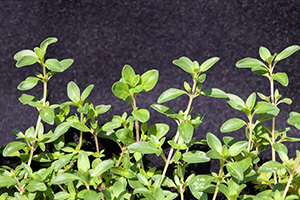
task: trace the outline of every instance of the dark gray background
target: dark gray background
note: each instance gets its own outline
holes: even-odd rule
[[[217,56],[222,59],[208,72],[204,88],[216,87],[228,92],[239,95],[244,99],[254,91],[269,94],[269,87],[267,79],[253,74],[249,69],[237,69],[234,63],[245,57],[258,57],[258,50],[261,45],[270,49],[272,53],[279,52],[289,45],[299,44],[300,32],[300,0],[275,0],[271,1],[261,0],[209,0],[187,1],[177,0],[121,1],[105,0],[101,1],[89,0],[37,0],[33,1],[25,0],[1,0],[0,5],[0,65],[1,69],[0,78],[0,131],[1,137],[0,146],[14,140],[15,136],[10,129],[16,128],[22,131],[35,124],[37,117],[37,111],[30,107],[22,105],[17,99],[21,92],[16,89],[17,85],[28,76],[41,69],[38,65],[17,69],[12,58],[17,51],[24,49],[32,49],[49,36],[54,36],[60,39],[58,43],[50,46],[47,56],[60,59],[71,58],[75,60],[73,66],[63,73],[55,76],[49,83],[50,96],[48,100],[52,103],[61,103],[68,100],[66,92],[66,87],[69,81],[74,80],[82,89],[92,83],[96,85],[89,99],[96,104],[111,104],[112,108],[109,113],[100,118],[101,123],[108,121],[107,117],[116,114],[121,115],[123,111],[131,112],[129,104],[118,99],[112,94],[111,89],[112,84],[120,79],[122,66],[129,64],[140,74],[150,69],[158,69],[160,73],[159,81],[153,92],[138,94],[137,104],[141,108],[150,109],[151,115],[150,125],[156,122],[165,122],[175,127],[175,123],[150,108],[151,104],[155,103],[160,94],[170,87],[183,88],[183,81],[191,81],[190,76],[172,64],[172,61],[184,55],[201,63],[210,57]],[[201,140],[209,130],[221,137],[225,135],[230,135],[245,140],[244,130],[228,134],[220,133],[219,128],[228,119],[232,117],[239,117],[244,118],[243,114],[236,111],[229,107],[224,99],[214,99],[206,97],[200,97],[194,101],[194,115],[203,112],[207,113],[205,119],[201,126],[196,130],[196,137]],[[286,72],[291,80],[288,89],[276,84],[283,96],[291,98],[294,102],[291,106],[281,105],[282,111],[277,120],[277,128],[281,129],[287,126],[286,120],[290,111],[300,111],[299,102],[300,87],[299,80],[299,74],[300,52],[279,63],[275,70]],[[184,97],[166,104],[176,111],[185,109],[188,99]],[[292,154],[299,148],[299,143],[289,145],[289,149]],[[299,136],[299,131],[294,129],[289,133],[294,136]],[[41,89],[34,89],[30,94],[41,94]],[[172,128],[169,137],[174,134],[176,128]]]

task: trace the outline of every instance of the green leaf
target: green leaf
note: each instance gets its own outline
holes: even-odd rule
[[[184,94],[186,94],[188,93],[183,90],[177,89],[175,88],[171,88],[167,90],[160,95],[157,101],[159,103],[163,103],[174,99]]]
[[[250,109],[248,110],[252,110],[255,104],[256,100],[256,94],[254,92],[247,98],[246,102],[246,106]]]
[[[158,80],[159,74],[158,70],[150,70],[146,72],[141,76],[141,83],[140,83],[143,87],[144,88],[143,91],[146,92],[152,90],[155,86]]]
[[[6,157],[11,157],[18,156],[20,155],[19,150],[20,150],[27,146],[27,144],[22,142],[20,142],[14,141],[16,142],[11,142],[5,146],[5,147],[3,151],[3,156]]]
[[[91,176],[94,177],[102,175],[102,174],[108,170],[114,165],[114,161],[112,160],[106,160],[102,161],[100,164],[99,163],[96,167],[91,173]]]
[[[207,89],[203,91],[202,90],[200,94],[207,96],[213,97],[216,98],[225,98],[229,97],[226,95],[228,94],[223,91],[217,88],[209,88],[211,89]]]
[[[275,143],[274,142],[273,147],[278,154],[280,158],[283,162],[288,163],[289,159],[288,155],[286,154],[288,154],[288,150],[286,146],[284,144],[280,143]]]
[[[78,86],[72,81],[68,83],[67,90],[67,94],[70,100],[74,102],[74,103],[78,103],[80,100],[80,90]]]
[[[173,64],[179,67],[183,70],[191,74],[192,72],[193,74],[193,71],[192,67],[193,63],[189,58],[185,57],[182,57],[177,60],[175,60],[174,59]]]
[[[146,186],[149,186],[149,182],[145,176],[143,176],[140,172],[139,174],[138,172],[137,177],[140,182],[141,183]]]
[[[56,72],[63,72],[64,70],[64,68],[63,67],[57,59],[47,59],[45,63],[45,66],[50,70]]]
[[[230,106],[235,109],[238,110],[242,111],[243,110],[246,108],[246,104],[245,103],[241,98],[236,95],[232,94],[227,94],[228,98],[227,101]]]
[[[285,103],[289,105],[293,102],[292,101],[290,98],[285,98],[281,100],[277,103],[279,104],[280,103]]]
[[[35,64],[38,60],[37,56],[24,56],[19,60],[17,61],[16,66],[17,67],[19,67],[17,68],[27,66]]]
[[[91,92],[94,87],[94,85],[92,84],[88,86],[82,93],[80,99],[83,101],[89,96]]]
[[[295,126],[296,128],[300,130],[300,113],[295,112],[291,112],[290,115],[289,119],[287,120],[288,124]]]
[[[214,64],[220,60],[221,59],[217,57],[213,57],[207,60],[203,63],[201,64],[200,69],[201,72],[204,72],[211,68]]]
[[[140,142],[136,142],[130,145],[129,145],[127,149],[131,151],[138,152],[144,154],[152,154],[157,153],[159,149],[158,149],[150,144],[149,142],[142,141]]]
[[[266,67],[264,63],[263,64],[260,60],[253,58],[248,58],[250,57],[246,58],[245,58],[241,60],[236,63],[236,67],[241,68],[250,68],[260,66],[264,66]]]
[[[248,143],[247,141],[239,141],[235,143],[229,148],[229,154],[234,157],[235,156],[236,156],[243,151],[247,147]]]
[[[130,95],[128,85],[124,83],[119,81],[119,82],[114,83],[112,87],[112,91],[115,96],[123,100],[126,100]]]
[[[44,56],[46,52],[42,51],[39,47],[35,47],[34,50],[34,52],[39,59],[43,60]]]
[[[100,199],[101,198],[101,194],[96,192],[97,191],[89,190],[85,192],[84,195],[84,199],[87,200],[93,200]]]
[[[37,57],[35,53],[31,50],[27,49],[23,50],[22,50],[16,53],[13,58],[14,58],[14,60],[18,61],[22,59],[22,58],[27,56],[32,57]]]
[[[58,138],[62,135],[67,132],[71,125],[71,123],[69,122],[64,122],[60,124],[55,128],[55,129],[53,137],[51,140],[52,141],[56,140]]]
[[[61,169],[61,168],[68,164],[69,164],[69,163],[73,157],[73,154],[67,154],[62,156],[61,156],[56,163],[54,168],[56,172],[57,171]]]
[[[203,83],[204,82],[206,78],[206,74],[201,74],[196,80],[200,82],[201,83]]]
[[[234,177],[241,181],[244,179],[243,169],[242,168],[239,164],[240,163],[236,163],[230,162],[231,163],[227,163],[226,166],[227,171]]]
[[[65,59],[60,61],[60,65],[62,66],[63,71],[64,71],[72,65],[74,61],[73,59]]]
[[[129,91],[130,94],[137,94],[143,91],[144,89],[145,88],[141,85],[138,85],[134,88],[130,88]]]
[[[71,195],[69,193],[61,191],[62,192],[55,193],[54,198],[56,200],[61,200],[70,199],[71,197]]]
[[[159,139],[160,139],[167,134],[170,128],[167,124],[160,123],[158,124],[154,124],[149,127],[148,132],[147,131],[148,136],[154,135]]]
[[[78,130],[85,132],[91,132],[91,131],[86,125],[79,122],[75,122],[77,121],[71,123],[71,125],[72,127]]]
[[[277,81],[284,86],[287,86],[289,82],[287,74],[282,72],[278,72],[280,73],[277,73],[273,75],[273,79]]]
[[[187,144],[188,143],[191,141],[191,140],[193,136],[193,133],[194,129],[192,124],[187,123],[183,123],[178,126],[178,130],[181,136]]]
[[[300,49],[300,46],[296,45],[292,45],[292,46],[286,48],[276,56],[275,61],[276,62],[277,62],[286,58],[290,56],[294,53]]]
[[[51,44],[55,43],[59,40],[58,39],[54,37],[50,37],[46,39],[40,44],[40,49],[44,51],[45,53],[47,49],[47,47]]]
[[[125,65],[122,70],[122,79],[124,79],[127,83],[128,84],[132,87],[134,87],[134,84],[132,84],[132,81],[136,75],[132,67],[128,65]]]
[[[247,124],[246,123],[246,122],[240,119],[236,118],[232,118],[228,120],[221,126],[220,131],[223,132],[232,132],[238,130]]]
[[[18,89],[23,91],[25,90],[29,90],[35,87],[40,79],[36,77],[29,77],[27,78],[18,85]]]
[[[175,114],[173,110],[165,106],[157,104],[152,104],[151,107],[158,112],[159,112],[168,116],[169,115]]]
[[[90,162],[88,156],[88,154],[84,151],[80,151],[78,158],[77,166],[79,170],[83,172],[87,172],[90,168]]]
[[[15,178],[7,176],[0,176],[0,188],[3,187],[7,187],[18,184],[17,180]]]
[[[202,163],[209,162],[210,160],[210,158],[206,156],[205,152],[199,151],[190,151],[188,152],[183,154],[182,157],[183,161],[187,162],[188,163]]]
[[[124,144],[127,146],[134,142],[133,137],[133,133],[131,129],[127,128],[123,128],[123,129],[118,130],[116,133],[117,138]]]
[[[269,161],[265,163],[258,169],[259,174],[260,173],[267,173],[271,172],[269,173],[277,172],[282,169],[285,168],[284,165],[283,165],[280,163],[276,161]]]
[[[256,114],[270,113],[274,114],[276,116],[279,112],[280,111],[275,105],[265,102],[261,102],[257,103],[257,104],[254,109]]]
[[[68,173],[64,173],[60,174],[55,177],[54,178],[51,183],[51,184],[55,185],[62,184],[66,184],[67,182],[71,182],[75,180],[80,180],[80,179],[77,175]]]
[[[117,122],[108,122],[104,124],[102,128],[103,131],[108,132],[106,131],[111,131],[112,130],[120,127],[121,125],[121,123]]]
[[[221,154],[222,145],[220,140],[213,134],[211,133],[207,133],[206,138],[208,144],[211,149],[216,151],[217,152]]]
[[[29,192],[42,191],[46,191],[47,189],[47,188],[45,184],[45,183],[33,180],[31,180],[28,184],[26,188]]]
[[[266,67],[258,66],[254,66],[256,67],[252,67],[251,70],[252,72],[258,75],[269,77],[269,73],[268,69],[264,68]]]
[[[267,63],[268,58],[272,56],[270,52],[267,48],[264,47],[260,47],[259,50],[259,54],[262,60],[266,61]]]
[[[53,109],[49,107],[45,108],[40,111],[40,116],[42,119],[42,120],[51,125],[55,124],[54,123],[55,116],[55,112],[54,109]]]
[[[136,110],[132,111],[132,114],[135,118],[136,119],[141,122],[144,123],[148,121],[150,117],[150,114],[148,110],[144,109],[138,109],[140,110]]]

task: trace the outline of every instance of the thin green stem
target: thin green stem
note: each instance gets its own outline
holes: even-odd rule
[[[249,117],[249,138],[248,145],[247,149],[250,154],[251,143],[252,141],[252,134],[253,130],[252,117]]]
[[[98,140],[97,133],[94,128],[94,133],[93,133],[95,141],[95,144],[98,156],[100,153]]]
[[[137,119],[135,119],[135,123],[136,135],[136,141],[140,141],[139,132],[139,123]],[[132,95],[133,105],[133,110],[136,110],[137,106],[136,105],[136,100],[134,95]]]
[[[184,200],[184,191],[183,186],[184,185],[180,184],[180,194],[181,200]]]
[[[218,184],[219,186],[221,179],[220,181],[220,177],[217,182],[213,198],[212,200],[216,200],[218,192]],[[222,175],[223,171],[224,161],[222,160],[220,160],[220,164],[219,177]]]
[[[83,133],[84,132],[80,131],[80,135],[79,142],[76,149],[77,149],[78,152],[81,148],[82,147]],[[84,123],[84,117],[83,113],[80,113],[80,121],[83,125]]]
[[[122,160],[125,153],[125,151],[123,151],[127,148],[124,146],[120,149],[122,149],[122,151],[117,163],[116,162],[116,167],[120,165]]]
[[[283,198],[284,200],[289,190],[290,185],[293,179],[293,174],[290,174],[290,176],[286,185],[283,195]]]

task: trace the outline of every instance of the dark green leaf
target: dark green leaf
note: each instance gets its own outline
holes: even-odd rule
[[[178,126],[178,130],[181,136],[187,144],[188,143],[191,141],[191,140],[193,136],[193,133],[194,129],[192,124],[187,123],[183,123]]]
[[[80,90],[78,86],[72,81],[68,83],[67,90],[67,94],[70,100],[74,102],[74,103],[78,103],[80,100]]]
[[[237,118],[233,118],[228,120],[221,126],[220,131],[223,132],[232,132],[238,130],[244,126],[247,125],[245,124],[247,123],[242,120]]]
[[[210,158],[206,156],[205,152],[199,151],[190,151],[188,152],[183,154],[182,157],[183,161],[187,162],[188,163],[202,163],[209,162],[210,160]]]
[[[174,59],[173,64],[179,67],[185,71],[191,74],[192,72],[193,74],[193,70],[192,67],[193,63],[189,58],[185,57],[182,57],[177,60],[175,60]]]
[[[264,66],[266,65],[259,60],[254,58],[248,58],[250,57],[246,58],[245,58],[241,60],[236,63],[236,67],[241,68],[250,68],[260,66]]]
[[[214,58],[211,58],[205,61],[205,62],[201,64],[200,69],[201,72],[204,72],[211,68],[214,64],[220,60],[220,58],[216,57],[212,57]]]
[[[289,82],[287,74],[282,72],[278,72],[280,73],[277,73],[273,75],[273,79],[277,81],[284,86],[287,86]]]
[[[132,114],[135,118],[136,119],[141,122],[144,123],[148,121],[150,117],[150,114],[148,110],[144,109],[138,109],[140,110],[136,110],[132,111]]]
[[[226,98],[228,97],[226,93],[223,91],[217,88],[209,88],[211,89],[207,89],[203,91],[201,91],[201,94],[207,96],[218,98]]]
[[[27,78],[18,85],[18,89],[21,90],[29,90],[36,86],[38,82],[41,79],[34,77],[29,77]]]
[[[211,133],[207,133],[206,138],[208,144],[211,149],[216,151],[221,154],[222,145],[220,140],[213,134]]]
[[[108,170],[114,165],[114,161],[112,160],[106,160],[102,161],[100,164],[99,163],[96,167],[91,173],[91,176],[94,177],[102,175],[102,174]]]
[[[112,87],[112,91],[115,96],[123,100],[126,100],[130,95],[128,85],[124,83],[119,81],[119,82],[114,83]]]
[[[141,83],[140,83],[143,87],[145,92],[152,90],[156,84],[158,80],[159,74],[160,73],[156,70],[150,70],[146,72],[141,76]]]
[[[42,119],[42,120],[51,125],[55,124],[54,123],[55,116],[55,112],[54,109],[53,109],[49,107],[45,108],[40,111],[40,116]]]
[[[266,67],[258,66],[254,66],[256,67],[252,67],[251,70],[253,73],[263,76],[267,76],[268,77],[269,76],[269,72],[268,69],[264,68]]]
[[[286,48],[276,56],[275,61],[276,62],[277,62],[284,59],[288,57],[300,49],[300,46],[296,45],[292,45],[292,46]]]
[[[157,101],[159,103],[163,103],[174,99],[184,94],[188,94],[183,90],[182,90],[174,88],[171,88],[167,90],[160,95]]]

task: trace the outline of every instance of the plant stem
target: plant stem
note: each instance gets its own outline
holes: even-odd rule
[[[220,177],[217,182],[215,190],[214,195],[212,200],[216,200],[218,192],[218,185],[220,182]],[[220,160],[220,165],[219,176],[221,176],[223,172],[224,161],[222,160]]]
[[[135,119],[135,123],[136,135],[136,141],[140,141],[139,132],[139,124],[137,119]],[[130,96],[132,97],[133,103],[133,110],[136,110],[136,100],[134,95]]]
[[[98,156],[100,154],[99,147],[98,139],[97,134],[97,132],[95,130],[94,128],[94,132],[93,136],[94,134],[95,144]]]
[[[247,149],[250,154],[251,143],[252,139],[253,126],[252,121],[252,117],[249,117],[249,135],[248,148]]]
[[[190,96],[187,108],[185,112],[184,119],[185,121],[187,117],[192,104],[192,102],[195,96],[195,93],[197,81],[193,80],[193,83],[192,94],[190,94]],[[166,161],[166,162],[162,175],[161,183],[160,183],[161,185],[165,177],[168,167],[171,162],[174,150],[174,149],[172,146],[169,152],[168,157]],[[180,135],[179,131],[177,131],[174,139],[174,141],[176,144],[178,140]],[[181,121],[180,123],[182,123]]]
[[[122,160],[125,153],[124,151],[126,148],[126,146],[124,146],[120,149],[122,149],[122,151],[117,163],[116,162],[116,167],[120,165]]]
[[[275,142],[275,117],[273,117],[272,120],[272,128],[271,133],[272,137],[272,141],[271,145],[272,149],[272,161],[276,161],[276,157],[275,150],[273,147],[273,146]],[[274,82],[271,71],[270,73],[270,85],[271,99],[271,103],[274,105],[276,105],[274,94]],[[274,175],[275,185],[277,182],[277,176],[275,171],[273,174]]]
[[[183,186],[184,185],[180,184],[180,192],[181,200],[184,200],[184,193]]]
[[[81,149],[83,137],[83,133],[84,132],[80,131],[80,136],[78,145],[76,149],[77,149],[78,152],[80,149]],[[85,120],[83,119],[84,117],[83,113],[80,113],[80,121],[83,125],[85,123],[83,121]]]

